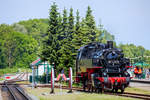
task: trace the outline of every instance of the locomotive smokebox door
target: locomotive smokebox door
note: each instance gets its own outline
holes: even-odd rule
[[[113,41],[107,41],[108,48],[113,48]]]

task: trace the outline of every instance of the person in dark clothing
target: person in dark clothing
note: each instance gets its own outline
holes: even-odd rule
[[[64,69],[62,68],[61,70],[61,74],[64,74]]]

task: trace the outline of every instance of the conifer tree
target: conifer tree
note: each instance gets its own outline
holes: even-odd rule
[[[68,29],[68,45],[70,49],[68,50],[71,50],[71,54],[69,55],[73,55],[74,51],[73,42],[73,36],[75,32],[74,23],[73,9],[74,8],[70,8],[70,11],[68,21],[69,19],[68,26],[69,24]]]
[[[58,48],[58,43],[57,39],[58,33],[58,15],[59,13],[57,11],[57,6],[54,2],[53,5],[51,7],[49,15],[49,27],[47,32],[47,36],[45,38],[43,42],[43,48],[42,52],[41,57],[43,60],[48,60],[51,64],[54,63],[57,67],[58,63],[58,52],[57,54]]]
[[[92,14],[92,11],[89,5],[86,13],[85,21],[88,27],[89,32],[88,35],[91,41],[95,41],[96,37],[96,27],[94,18]]]
[[[62,33],[64,37],[61,41],[61,49],[59,51],[61,55],[60,58],[60,62],[59,67],[62,68],[66,68],[73,67],[73,63],[72,52],[73,51],[72,46],[72,35],[74,31],[74,19],[73,14],[73,10],[71,7],[69,17],[67,17],[67,13],[66,9],[64,9],[63,14],[63,18],[62,29],[63,29]]]
[[[76,24],[75,27],[76,33],[77,35],[80,27],[80,20],[79,11],[77,9],[76,16]]]
[[[64,7],[63,14],[63,21],[62,25],[63,33],[63,39],[66,39],[68,35],[68,22],[67,11]]]
[[[60,34],[60,38],[61,36],[60,41],[60,46],[59,55],[60,53],[59,60],[60,63],[59,64],[59,69],[65,68],[64,69],[68,66],[66,66],[67,57],[66,53],[67,53],[68,48],[66,44],[67,44],[68,30],[68,22],[67,11],[64,7],[63,13],[62,22],[62,32]]]
[[[58,21],[58,31],[59,35],[58,33],[58,39],[59,41],[63,39],[62,37],[64,36],[61,34],[63,30],[62,29],[62,18],[61,14],[59,14]]]
[[[73,12],[73,8],[70,8],[69,21],[68,34],[69,41],[72,41],[73,37],[72,36],[74,32],[74,19]]]
[[[81,24],[81,28],[80,26],[79,32],[81,32],[80,35],[81,38],[80,39],[81,43],[80,41],[80,46],[86,45],[87,44],[91,42],[91,39],[89,35],[90,35],[90,32],[89,27],[86,23],[86,21],[83,17]]]
[[[76,57],[77,53],[77,51],[80,47],[81,45],[80,41],[81,43],[81,41],[80,37],[81,39],[80,35],[81,31],[80,33],[80,19],[79,12],[77,9],[76,15],[76,19],[75,28],[75,32],[73,33],[73,37],[72,44],[73,42],[72,46],[73,44],[73,50],[74,48],[73,52],[73,56]]]
[[[73,41],[73,45],[75,49],[74,55],[77,55],[77,50],[81,47],[89,43],[90,41],[91,43],[91,41],[88,35],[89,34],[89,30],[85,20],[84,17],[80,23],[79,20],[80,16],[79,18],[79,12],[77,11],[76,21],[77,20],[75,27],[75,32]]]

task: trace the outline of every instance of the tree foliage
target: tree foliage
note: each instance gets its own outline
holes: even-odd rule
[[[145,49],[144,47],[140,46],[136,46],[133,44],[120,44],[119,46],[123,51],[125,55],[125,57],[130,58],[132,61],[132,63],[143,62],[150,64],[149,61],[150,63],[150,51]]]
[[[31,62],[38,56],[40,56],[44,61],[46,60],[50,62],[52,64],[54,63],[58,70],[63,68],[66,70],[70,67],[74,67],[75,65],[74,61],[75,61],[78,50],[81,47],[91,42],[99,42],[106,43],[108,40],[115,41],[115,37],[106,30],[103,26],[103,25],[96,26],[96,23],[93,15],[92,14],[92,9],[88,5],[85,17],[80,17],[79,12],[77,9],[75,16],[73,12],[73,8],[72,8],[68,11],[64,8],[63,12],[58,12],[58,8],[56,4],[54,3],[53,3],[50,8],[49,17],[48,19],[32,19],[25,21],[21,21],[17,23],[11,25],[11,26],[3,24],[0,25],[0,68],[11,67],[28,67]],[[149,58],[145,56],[150,56],[150,50],[146,50],[141,46],[136,46],[133,44],[121,44],[117,47],[122,48],[125,55],[125,57],[131,58],[135,58],[140,56],[142,57],[138,59],[134,59],[134,62],[144,61],[148,63],[150,62]]]
[[[36,39],[35,41],[32,37],[25,35],[27,34],[24,34],[14,31],[12,27],[7,25],[2,24],[1,26],[0,24],[0,36],[1,34],[0,41],[0,68],[11,67],[9,68],[16,67],[29,67],[29,66],[31,62],[32,61],[36,58],[37,54],[36,55],[37,48],[37,44],[38,46]]]
[[[54,2],[53,5],[51,7],[49,15],[49,25],[47,33],[43,42],[43,46],[42,50],[41,57],[44,61],[47,60],[52,64],[53,63],[56,65],[58,65],[58,54],[57,50],[58,52],[59,41],[57,41],[58,37],[58,33],[59,35],[58,31],[59,25],[58,27],[59,23],[59,19],[58,21],[59,17],[59,13],[57,11],[57,6]]]

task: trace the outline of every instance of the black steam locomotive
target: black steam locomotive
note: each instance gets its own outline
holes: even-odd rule
[[[113,46],[113,42],[112,41],[108,41],[107,44],[97,43],[99,42],[93,43],[89,43],[89,44],[82,47],[79,50],[76,62],[76,81],[78,82],[82,82],[84,90],[86,90],[86,86],[89,90],[92,88],[94,88],[99,91],[102,91],[106,89],[110,89],[117,92],[119,88],[123,94],[125,87],[129,86],[128,85],[130,80],[130,76],[127,70],[129,67],[130,63],[129,59],[125,58],[122,50],[118,48],[114,48]]]

